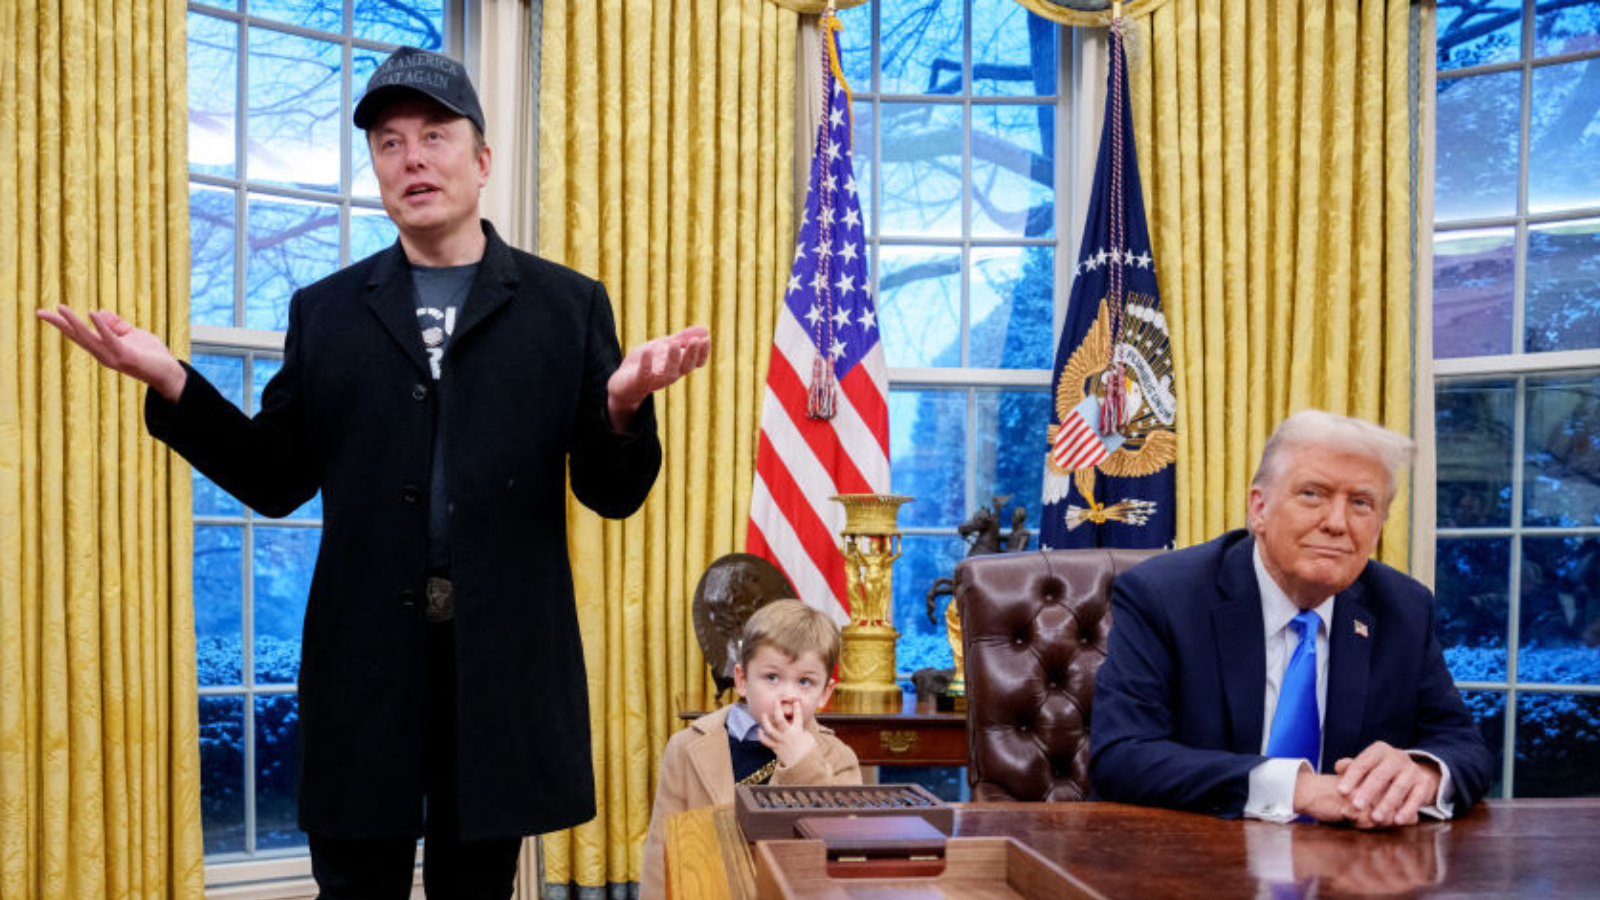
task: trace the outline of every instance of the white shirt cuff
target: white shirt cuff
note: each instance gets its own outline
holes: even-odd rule
[[[1440,773],[1439,790],[1434,803],[1419,809],[1419,814],[1426,815],[1440,819],[1449,819],[1453,814],[1454,786],[1449,768],[1442,760],[1430,753],[1420,750],[1408,750],[1408,754],[1415,759],[1421,758],[1432,761],[1437,767]]]
[[[1281,758],[1270,758],[1253,768],[1249,774],[1249,792],[1243,812],[1244,817],[1280,823],[1292,822],[1297,816],[1294,807],[1295,784],[1300,770],[1313,771],[1308,760],[1303,759]]]

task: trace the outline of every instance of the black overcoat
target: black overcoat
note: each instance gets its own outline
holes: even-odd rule
[[[408,261],[399,243],[297,292],[292,300],[282,368],[264,389],[260,413],[249,419],[193,370],[177,404],[147,395],[147,427],[224,489],[263,515],[285,516],[322,490],[323,534],[305,616],[300,681],[300,826],[309,832],[347,839],[420,834],[423,810],[423,589],[427,564],[429,480],[435,422],[442,429],[456,603],[459,801],[462,840],[541,833],[582,823],[595,815],[586,678],[566,544],[566,475],[580,501],[608,518],[628,516],[642,504],[660,467],[661,452],[650,401],[637,412],[628,435],[613,432],[606,413],[606,382],[621,360],[611,307],[603,286],[590,278],[507,246],[485,221],[486,249],[434,383],[424,354]]]

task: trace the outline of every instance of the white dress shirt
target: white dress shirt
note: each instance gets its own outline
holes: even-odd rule
[[[1279,693],[1287,667],[1300,638],[1290,623],[1300,611],[1266,570],[1257,544],[1253,551],[1253,562],[1261,600],[1265,638],[1266,664],[1261,753],[1266,754]],[[1296,779],[1301,770],[1318,771],[1314,760],[1270,757],[1250,771],[1248,795],[1243,813],[1246,817],[1288,823],[1296,818],[1293,804]],[[1319,620],[1316,636],[1316,688],[1319,723],[1325,719],[1330,627],[1333,620],[1336,597],[1329,597],[1313,609]],[[1421,812],[1443,819],[1451,815],[1453,787],[1448,768],[1440,759],[1424,751],[1410,750],[1411,755],[1431,760],[1437,764],[1441,775],[1439,792],[1433,805],[1422,808]]]

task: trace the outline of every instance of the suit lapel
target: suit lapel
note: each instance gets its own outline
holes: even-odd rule
[[[396,241],[374,265],[367,283],[367,303],[390,336],[423,377],[430,375],[416,312],[415,292],[410,275],[410,267],[400,243]]]
[[[497,309],[511,299],[518,287],[517,272],[510,249],[498,236],[490,223],[486,221],[482,223],[486,238],[484,255],[445,352],[448,358],[463,337],[485,320]]]
[[[1337,596],[1329,640],[1328,682],[1324,717],[1322,767],[1324,771],[1332,771],[1332,763],[1340,758],[1354,756],[1363,748],[1359,744],[1362,731],[1371,661],[1372,643],[1377,638],[1374,617],[1366,605],[1362,581],[1358,581]]]
[[[703,790],[712,800],[714,805],[725,805],[734,803],[734,798],[731,774],[732,765],[726,726],[727,707],[719,711],[700,718],[690,726],[698,733],[689,750],[689,756],[696,776]]]
[[[1260,596],[1252,559],[1254,540],[1248,537],[1227,550],[1217,581],[1219,595],[1211,611],[1230,727],[1230,749],[1239,753],[1257,754],[1261,749],[1265,680],[1265,642]]]

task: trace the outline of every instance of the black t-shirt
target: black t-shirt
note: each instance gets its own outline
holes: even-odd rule
[[[416,312],[433,379],[439,381],[448,341],[470,290],[479,264],[442,267],[411,266],[416,299]],[[448,571],[450,561],[448,516],[445,493],[444,447],[437,418],[435,422],[430,483],[429,522],[429,567],[434,570]]]

